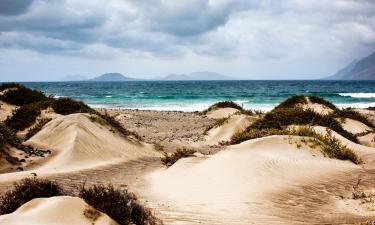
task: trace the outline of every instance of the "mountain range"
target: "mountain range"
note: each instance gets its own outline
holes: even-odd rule
[[[324,79],[329,80],[375,80],[375,52],[364,58],[359,60],[355,60],[351,63],[345,67],[341,69],[335,74]]]
[[[149,80],[164,80],[168,81],[169,80],[173,81],[180,80],[232,80],[234,79],[230,77],[222,74],[211,72],[193,72],[195,73],[185,74],[170,74],[163,77],[157,77]],[[72,81],[105,82],[116,82],[127,81],[146,80],[144,79],[140,79],[124,76],[123,74],[119,73],[107,73],[97,77],[89,79],[85,78],[82,76],[69,76],[65,77],[64,81]]]

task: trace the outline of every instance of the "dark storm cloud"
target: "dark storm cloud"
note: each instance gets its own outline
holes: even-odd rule
[[[100,48],[100,52],[116,50],[121,51],[125,54],[136,52],[174,57],[190,53],[218,58],[239,57],[254,59],[277,59],[299,54],[303,55],[314,54],[317,50],[338,49],[358,49],[362,46],[375,46],[375,2],[368,0],[333,0],[328,3],[324,0],[270,0],[266,1],[250,0],[181,0],[177,1],[149,0],[126,1],[122,0],[77,0],[73,1],[55,0],[36,0],[32,1],[20,0],[0,0],[0,14],[17,16],[0,16],[0,47],[22,49],[51,54],[75,54],[87,57],[87,50]]]
[[[30,6],[32,4],[33,0],[0,0],[0,15],[11,16],[18,15],[26,12]]]

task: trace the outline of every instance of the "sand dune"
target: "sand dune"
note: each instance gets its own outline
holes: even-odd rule
[[[371,133],[370,133],[366,135],[358,137],[358,139],[361,144],[366,146],[375,148],[375,133],[373,132]]]
[[[219,119],[229,117],[229,116],[234,114],[238,112],[239,112],[239,110],[234,108],[219,108],[208,112],[206,115],[207,115],[207,117],[215,119]]]
[[[286,136],[273,136],[247,141],[238,145],[230,146],[225,150],[205,160],[200,160],[196,158],[183,159],[168,169],[159,171],[150,175],[150,192],[155,202],[167,208],[161,209],[163,217],[172,224],[180,224],[172,221],[178,217],[182,221],[189,221],[189,225],[198,221],[204,224],[269,224],[276,222],[283,224],[288,224],[280,218],[270,218],[275,213],[270,208],[260,211],[265,206],[271,206],[271,193],[281,192],[297,185],[305,185],[327,179],[341,173],[359,168],[360,167],[348,161],[342,161],[323,157],[319,151],[310,149],[305,146],[297,148],[295,144],[287,143],[301,138],[293,136],[291,140]],[[168,208],[175,209],[174,214],[170,213]]]
[[[74,224],[85,225],[116,225],[117,223],[105,214],[101,213],[85,203],[82,199],[75,197],[60,196],[62,197],[42,198],[34,199],[25,204],[12,213],[7,215],[0,216],[0,225],[41,225],[70,225]]]
[[[240,132],[246,129],[255,119],[255,118],[245,115],[239,114],[241,115],[232,115],[223,125],[214,128],[209,131],[207,136],[206,138],[207,142],[213,145],[221,142],[225,142],[230,140],[233,135],[237,132]]]
[[[13,110],[17,109],[16,108],[16,106],[6,103],[2,101],[0,101],[0,121],[2,121],[6,120],[8,116],[12,115]]]
[[[352,119],[346,118],[345,117],[344,122],[341,123],[341,124],[345,130],[354,134],[358,134],[363,133],[368,131],[372,131],[372,128],[358,121]],[[340,119],[339,120],[340,122]]]
[[[110,131],[110,127],[92,121],[89,115],[83,114],[72,114],[67,116],[59,117],[51,121],[38,133],[26,142],[25,144],[41,149],[48,149],[52,151],[52,155],[50,160],[46,164],[41,166],[38,171],[72,171],[84,169],[136,159],[140,157],[154,156],[158,156],[158,153],[154,151],[152,145],[146,144],[125,138],[116,132]]]
[[[326,106],[321,104],[316,103],[312,103],[309,98],[310,97],[306,97],[307,104],[301,104],[300,106],[304,109],[310,109],[316,112],[317,113],[324,115],[326,115],[333,112],[333,110]]]

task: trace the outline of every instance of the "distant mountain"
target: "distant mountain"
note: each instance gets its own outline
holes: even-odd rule
[[[206,72],[196,72],[188,74],[170,74],[164,77],[158,79],[165,80],[233,80],[233,78],[225,75],[213,72],[208,72],[204,71]]]
[[[329,77],[328,77],[324,79],[331,80],[375,80],[375,52],[372,53],[372,54],[360,60],[356,61],[354,61],[350,64],[344,68],[340,70],[335,74]]]
[[[91,79],[87,80],[88,81],[93,81],[110,82],[126,81],[130,81],[135,80],[137,79],[127,77],[119,73],[107,73]]]

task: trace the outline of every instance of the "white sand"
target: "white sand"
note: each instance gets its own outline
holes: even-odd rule
[[[82,199],[74,197],[60,196],[62,197],[42,198],[34,199],[26,203],[14,212],[7,215],[0,216],[0,225],[72,225],[116,225],[117,223],[105,214],[94,209],[85,203]]]
[[[280,192],[296,185],[301,185],[326,179],[338,173],[359,167],[348,161],[342,161],[323,157],[317,150],[311,150],[304,146],[300,149],[294,144],[289,144],[286,136],[272,136],[244,142],[238,145],[232,146],[206,160],[199,160],[192,158],[181,160],[168,169],[159,171],[150,175],[151,190],[152,198],[160,205],[175,209],[176,215],[164,214],[165,218],[179,218],[193,221],[193,218],[199,218],[203,217],[212,219],[208,224],[214,224],[213,221],[222,224],[270,224],[271,219],[262,221],[258,216],[272,213],[271,209],[257,215],[257,211],[267,204],[269,193]],[[297,136],[292,140],[300,140]]]
[[[0,121],[2,121],[6,120],[8,116],[12,115],[13,110],[17,109],[16,108],[16,106],[9,104],[6,103],[2,101],[0,101]]]
[[[333,112],[333,110],[326,106],[321,104],[316,103],[312,103],[308,97],[306,97],[307,103],[308,104],[300,104],[301,107],[306,110],[306,109],[310,109],[316,112],[317,113],[324,115],[326,115]]]
[[[375,148],[375,133],[373,132],[371,133],[370,133],[366,135],[358,137],[358,139],[361,145],[365,145],[366,146]]]
[[[223,125],[214,128],[209,131],[207,136],[206,138],[207,142],[213,145],[218,144],[222,142],[230,141],[231,138],[235,133],[244,131],[255,119],[255,118],[245,115],[232,115]]]
[[[127,161],[136,159],[140,157],[155,156],[160,154],[153,150],[153,146],[126,138],[115,132],[110,131],[108,126],[97,123],[90,120],[89,115],[83,114],[72,114],[67,116],[59,117],[51,121],[38,133],[26,142],[25,144],[36,147],[40,149],[48,149],[52,151],[52,159],[38,169],[41,171],[74,171]]]
[[[358,121],[352,119],[346,118],[345,117],[344,122],[341,123],[341,124],[345,130],[354,134],[364,133],[365,132],[370,131],[373,129],[368,126]],[[339,122],[341,122],[341,119],[338,119]]]
[[[208,118],[219,119],[228,117],[238,112],[239,112],[239,110],[234,108],[220,108],[218,109],[217,109],[210,111],[206,114]]]

